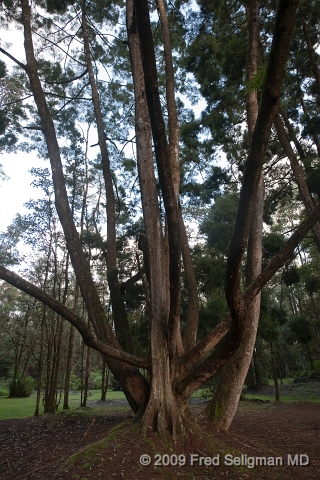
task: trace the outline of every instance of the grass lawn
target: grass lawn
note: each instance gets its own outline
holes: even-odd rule
[[[34,394],[27,398],[18,398],[0,397],[0,420],[9,419],[26,418],[34,415],[36,403],[36,398]],[[74,392],[69,395],[69,403],[71,409],[79,408],[81,396],[80,392]],[[125,399],[124,395],[122,391],[113,391],[111,390],[107,392],[107,400],[116,399]],[[91,390],[89,394],[88,400],[100,400],[101,394],[101,390]],[[62,397],[58,411],[62,411],[63,399]],[[43,407],[40,403],[40,413],[43,413]]]
[[[36,400],[34,393],[30,398],[16,398],[0,397],[0,420],[9,419],[26,418],[34,415]],[[299,386],[300,391],[292,392],[292,395],[280,395],[280,401],[283,402],[306,401],[320,403],[320,398],[319,393],[313,390],[309,391],[308,384]],[[73,391],[69,397],[70,410],[78,409],[80,405],[81,396],[80,392]],[[275,395],[246,394],[246,399],[255,399],[275,401]],[[107,400],[113,400],[124,399],[125,397],[122,391],[117,391],[109,390],[107,393]],[[101,390],[90,390],[89,394],[88,401],[96,400],[100,400],[101,394]],[[97,415],[99,415],[99,410],[103,411],[107,408],[109,410],[127,408],[129,407],[107,407],[102,405],[95,407],[90,407],[97,409]],[[193,398],[201,398],[201,388],[192,395]],[[292,383],[292,379],[285,379],[282,384],[287,384]],[[58,411],[62,411],[63,399],[62,397]],[[43,413],[43,408],[41,403],[40,413]],[[271,381],[268,385],[272,385]]]

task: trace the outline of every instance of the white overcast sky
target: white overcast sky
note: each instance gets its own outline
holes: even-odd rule
[[[16,214],[26,212],[23,206],[24,203],[34,196],[39,197],[40,191],[31,187],[32,178],[28,171],[33,167],[45,167],[45,162],[37,157],[35,153],[29,154],[21,152],[9,154],[5,153],[0,154],[0,162],[6,175],[10,178],[5,181],[0,181],[0,231],[5,231],[7,227],[11,224]],[[0,36],[0,45],[11,53],[15,57],[22,62],[25,62],[25,57],[22,31],[1,29]],[[2,54],[0,57],[6,63],[9,69],[13,66],[13,62]]]
[[[33,179],[28,171],[33,167],[40,168],[44,168],[48,166],[44,160],[37,158],[35,154],[27,154],[23,152],[19,152],[15,154],[4,154],[0,156],[0,163],[2,164],[4,172],[9,178],[7,181],[0,181],[0,231],[5,231],[12,222],[17,213],[24,213],[27,211],[22,205],[31,198],[39,198],[41,195],[41,191],[34,188],[30,185]]]

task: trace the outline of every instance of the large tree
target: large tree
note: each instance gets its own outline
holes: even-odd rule
[[[225,291],[229,312],[204,338],[196,343],[198,311],[193,270],[179,200],[180,175],[179,170],[179,133],[175,91],[174,67],[168,18],[163,0],[157,1],[161,30],[161,38],[153,33],[148,0],[128,0],[126,6],[127,38],[117,43],[120,49],[129,48],[131,70],[134,90],[136,154],[144,227],[139,243],[143,252],[144,270],[148,293],[149,349],[144,359],[136,355],[118,276],[115,207],[115,176],[110,166],[109,150],[116,128],[102,101],[103,85],[95,80],[99,72],[92,60],[104,55],[103,45],[107,50],[109,30],[104,34],[98,29],[105,22],[109,28],[114,22],[112,5],[80,2],[68,7],[66,2],[47,2],[48,11],[60,11],[66,24],[77,23],[76,32],[66,34],[53,15],[43,15],[43,2],[34,2],[32,9],[28,0],[1,3],[8,16],[21,24],[24,32],[25,62],[17,59],[1,47],[0,52],[12,60],[26,76],[35,105],[34,130],[41,133],[40,146],[42,154],[46,153],[50,161],[55,195],[55,205],[72,265],[92,329],[80,315],[41,289],[5,267],[0,265],[0,278],[29,294],[55,311],[78,329],[86,344],[100,352],[123,389],[132,408],[141,420],[143,434],[153,429],[160,433],[169,430],[174,438],[184,431],[188,414],[187,401],[193,392],[218,372],[232,357],[245,339],[250,306],[263,287],[284,264],[299,243],[320,218],[320,206],[315,206],[296,229],[279,252],[261,272],[249,272],[247,285],[243,289],[241,273],[243,261],[254,216],[257,197],[262,191],[261,178],[272,125],[278,109],[293,29],[298,0],[279,0],[259,108],[251,117],[249,152],[246,159],[235,226],[228,250]],[[115,331],[110,325],[89,260],[85,253],[68,196],[60,137],[64,137],[63,125],[56,102],[62,97],[62,111],[70,101],[76,101],[84,91],[91,97],[93,106],[91,117],[96,126],[106,197],[107,245],[103,246]],[[40,57],[44,48],[35,49],[34,36],[42,34],[45,25],[52,34],[42,40],[46,48],[61,50],[78,65],[78,71],[65,70],[64,75],[52,75],[62,67]],[[190,302],[185,329],[181,329],[181,272],[185,275]],[[79,91],[66,95],[66,86],[76,80],[85,82]],[[78,51],[63,47],[63,41],[70,42],[77,38]],[[163,58],[165,72],[157,70],[157,59]],[[112,57],[112,50],[106,57],[121,64],[121,57]],[[254,74],[256,66],[248,67],[248,80]],[[253,104],[248,98],[248,118]],[[141,369],[148,370],[147,376],[142,375]],[[253,16],[249,14],[249,31]],[[98,49],[98,39],[104,40]],[[164,92],[165,103],[159,92]]]

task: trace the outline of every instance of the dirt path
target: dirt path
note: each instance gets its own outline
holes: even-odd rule
[[[320,479],[320,405],[304,402],[288,404],[257,404],[250,402],[244,402],[239,409],[229,434],[214,432],[216,440],[228,445],[228,453],[237,456],[240,452],[249,456],[281,456],[285,460],[287,455],[303,454],[309,456],[309,465],[291,467],[284,465],[280,467],[266,467],[249,469],[244,466],[240,472],[234,467],[186,467],[140,467],[139,460],[141,453],[152,453],[151,442],[142,444],[133,439],[127,439],[122,443],[116,439],[105,451],[98,453],[94,463],[79,463],[61,472],[57,471],[65,459],[78,450],[105,437],[107,431],[130,416],[126,411],[108,411],[105,416],[98,416],[92,424],[92,418],[67,414],[50,415],[20,420],[8,420],[0,422],[0,478],[8,480],[28,479],[33,480],[110,479],[143,480],[170,479],[221,479],[236,480],[248,479],[261,480],[265,478],[283,479],[316,480]],[[192,452],[206,456],[218,453],[211,451],[205,438],[196,443],[195,437],[191,438],[183,451],[178,449],[173,453],[182,454]]]

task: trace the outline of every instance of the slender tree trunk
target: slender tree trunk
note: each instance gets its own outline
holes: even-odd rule
[[[308,26],[305,17],[303,17],[303,31],[307,45],[309,55],[312,67],[312,69],[316,82],[319,93],[320,93],[320,71],[317,62],[316,52],[315,52],[314,48],[309,32]]]
[[[197,281],[190,251],[188,237],[182,216],[181,207],[180,212],[181,217],[180,222],[180,230],[182,254],[185,278],[188,295],[188,302],[186,326],[183,338],[183,344],[186,352],[196,345],[198,327],[199,315],[199,301],[197,285]]]
[[[72,370],[73,356],[75,329],[71,324],[70,329],[68,347],[66,366],[65,378],[64,389],[64,398],[63,409],[69,409],[69,399],[70,383]],[[79,293],[79,287],[76,281],[75,288],[74,299],[73,312],[77,312],[78,307]]]
[[[100,401],[105,401],[106,399],[107,392],[108,388],[109,376],[109,370],[104,360],[103,363],[102,371],[101,388],[101,396]]]
[[[281,116],[289,134],[290,142],[291,140],[294,144],[296,148],[300,158],[302,161],[306,159],[306,156],[304,151],[297,137],[294,129],[290,122],[286,113],[282,107],[283,106],[279,105],[279,112]]]
[[[301,197],[306,209],[307,213],[311,213],[311,211],[315,208],[315,204],[308,187],[307,184],[304,173],[292,148],[288,139],[280,116],[276,115],[274,120],[274,124],[276,128],[279,140],[283,148],[285,153],[289,159],[292,171],[295,179],[298,186]],[[319,252],[320,252],[320,223],[316,223],[313,228],[312,231],[315,242]]]
[[[89,389],[89,385],[90,367],[90,348],[84,346],[84,360],[85,364],[84,373],[84,383],[82,392],[82,396],[81,407],[85,407],[87,406],[87,402]]]
[[[271,366],[273,377],[275,387],[275,391],[276,401],[279,401],[280,399],[279,391],[279,387],[277,371],[276,365],[274,352],[273,345],[272,341],[269,342],[270,347],[271,365]]]
[[[318,135],[317,134],[313,134],[312,136],[319,156],[320,156],[320,140]],[[308,119],[309,119],[309,113],[305,104],[304,99],[301,95],[300,100],[300,101],[303,111]]]
[[[42,378],[43,371],[44,355],[44,335],[46,319],[47,306],[43,304],[42,311],[41,331],[40,338],[40,348],[38,364],[38,375],[37,390],[36,401],[35,416],[38,416],[40,413],[40,404],[41,396]]]
[[[82,16],[82,27],[85,51],[86,60],[89,76],[89,80],[92,92],[92,96],[98,135],[106,193],[107,233],[107,245],[106,249],[107,271],[107,276],[110,293],[115,328],[118,340],[124,350],[134,354],[135,349],[130,327],[118,280],[116,241],[116,223],[115,200],[109,156],[107,146],[99,95],[96,83],[92,64],[85,9],[83,5]]]

